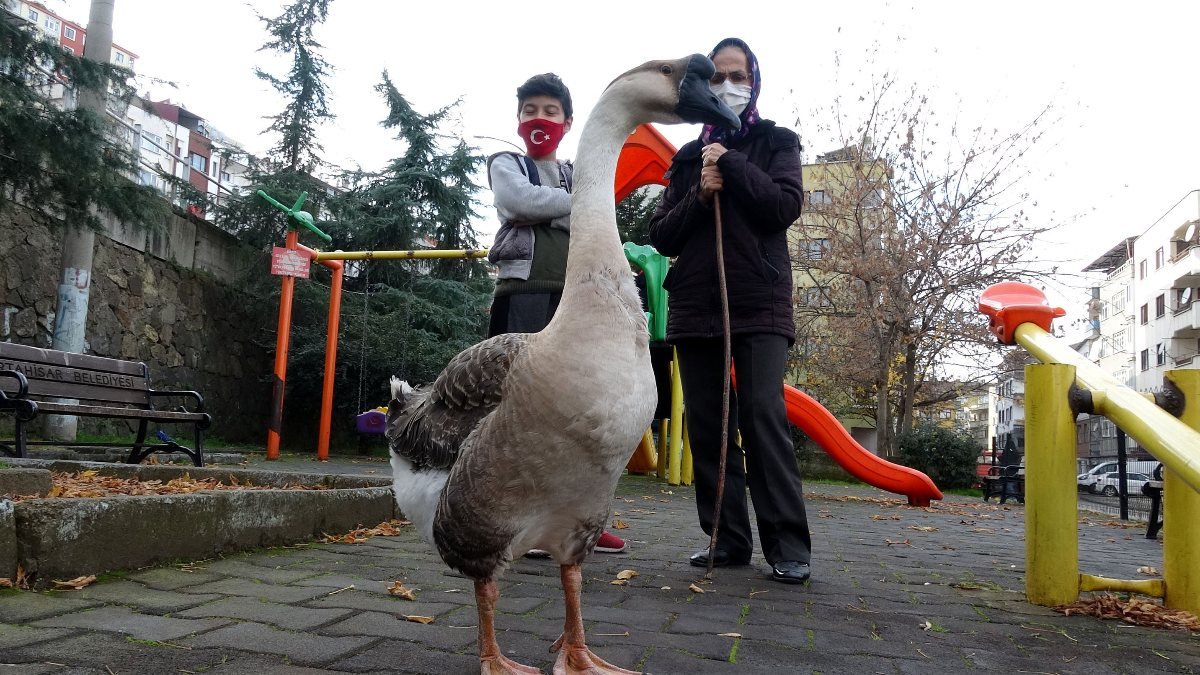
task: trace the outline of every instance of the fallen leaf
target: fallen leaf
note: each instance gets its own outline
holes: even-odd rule
[[[628,581],[624,579],[615,579],[610,582],[611,586],[612,585],[624,586],[628,584]]]
[[[930,621],[927,620],[922,623],[918,625],[922,630],[927,631],[931,630],[933,626]]]
[[[765,590],[760,590],[762,591],[752,591],[749,593],[749,597],[754,597],[755,595],[767,593],[769,591]]]
[[[664,586],[659,589],[661,590],[671,590],[671,587],[669,586]]]
[[[56,588],[65,589],[69,589],[79,590],[87,586],[96,581],[96,575],[87,575],[64,581],[53,580],[53,582]]]
[[[12,580],[8,578],[0,578],[0,588],[11,588],[15,585]]]
[[[1091,599],[1078,601],[1069,605],[1054,608],[1067,616],[1076,615],[1087,615],[1101,618],[1118,619],[1131,624],[1153,627],[1186,630],[1200,633],[1200,619],[1187,611],[1168,609],[1155,602],[1135,597],[1123,600],[1114,595],[1105,593]]]
[[[727,637],[740,638],[743,636],[739,633],[732,632],[728,633],[722,633],[717,635],[721,637]]]
[[[628,523],[618,518],[614,518],[612,523],[612,527],[619,530],[628,529],[629,527]]]
[[[932,532],[939,531],[937,527],[930,526],[926,526],[910,525],[909,529],[922,532]]]
[[[1137,567],[1137,572],[1144,575],[1151,576],[1157,576],[1160,574],[1158,570],[1151,566],[1143,566],[1138,568]]]
[[[911,540],[907,539],[900,541],[894,541],[885,538],[886,544],[890,546],[893,545],[903,545],[912,546]]]
[[[616,575],[616,578],[622,580],[627,580],[639,576],[639,573],[636,571],[631,569],[623,570]]]
[[[409,621],[424,624],[429,624],[435,621],[434,617],[421,616],[415,615],[406,615],[404,618]]]
[[[397,580],[387,586],[387,590],[390,595],[412,601],[416,600],[413,590],[406,587],[404,585],[401,581]]]
[[[690,589],[693,593],[702,594],[706,592],[697,585],[693,583],[689,587],[689,591]]]

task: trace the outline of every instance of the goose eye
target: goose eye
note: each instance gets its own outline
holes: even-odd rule
[[[660,72],[665,75],[671,75],[673,72],[673,68],[669,65],[665,64],[660,66]]]

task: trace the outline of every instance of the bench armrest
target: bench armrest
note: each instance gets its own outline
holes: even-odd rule
[[[0,377],[7,377],[15,379],[18,384],[16,395],[11,397],[0,388],[0,409],[13,409],[19,421],[31,421],[38,413],[38,407],[36,402],[27,398],[28,394],[28,383],[23,373],[13,370],[0,370]]]
[[[0,370],[0,377],[8,377],[16,379],[18,386],[18,390],[14,398],[21,399],[27,398],[28,392],[28,383],[23,373],[13,370]],[[3,390],[0,390],[0,400],[9,398]]]
[[[186,412],[204,412],[204,400],[202,395],[195,391],[170,391],[150,390],[146,393],[152,398],[157,397],[167,398],[168,397],[186,397],[193,398],[196,403],[196,409],[193,411],[188,411],[184,408]]]

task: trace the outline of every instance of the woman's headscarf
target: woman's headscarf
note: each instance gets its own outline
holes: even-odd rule
[[[740,48],[746,55],[752,81],[751,90],[751,97],[747,106],[740,115],[741,126],[737,131],[711,125],[704,125],[700,139],[703,144],[717,142],[726,145],[730,142],[740,140],[748,134],[752,126],[758,122],[760,118],[757,108],[757,103],[761,86],[761,75],[757,58],[744,41],[738,38],[729,37],[722,40],[715,46],[708,56],[711,60],[722,49],[732,46]]]

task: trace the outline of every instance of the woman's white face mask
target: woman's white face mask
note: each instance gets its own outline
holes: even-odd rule
[[[748,105],[752,95],[752,89],[750,85],[740,84],[735,84],[726,79],[721,84],[715,85],[710,84],[711,91],[724,103],[732,109],[734,113],[740,115]]]

